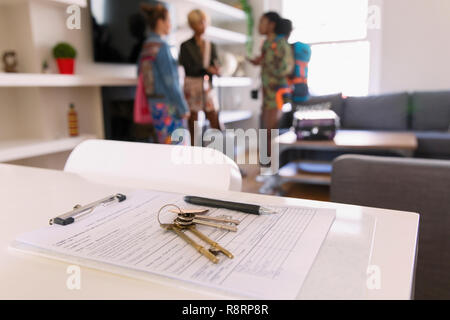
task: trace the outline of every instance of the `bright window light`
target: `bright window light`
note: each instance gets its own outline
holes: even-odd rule
[[[309,77],[308,81],[311,93],[314,95],[322,95],[341,92],[345,95],[350,96],[364,96],[368,94],[369,86],[370,45],[368,41],[358,41],[358,42],[323,44],[312,46],[312,56],[309,67]]]
[[[369,89],[370,44],[367,40],[367,30],[368,0],[283,0],[283,16],[292,21],[294,29],[289,40],[292,43],[297,41],[312,44],[312,56],[309,68],[309,83],[311,94],[316,95],[322,95],[341,92],[345,95],[354,96],[360,96],[367,95]]]
[[[90,4],[93,15],[95,18],[97,23],[101,25],[103,25],[105,22],[105,7],[106,9],[105,2],[107,0],[91,0]]]
[[[301,41],[307,43],[328,42],[335,41],[364,39],[367,34],[366,22],[368,13],[368,0],[283,0],[283,16],[293,21],[294,29],[291,38],[294,41]]]

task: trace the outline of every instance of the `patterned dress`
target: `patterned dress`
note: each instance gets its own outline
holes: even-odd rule
[[[294,66],[294,62],[293,53],[291,48],[284,36],[277,36],[272,38],[268,38],[263,44],[262,53],[263,58],[262,63],[262,70],[261,75],[263,91],[263,109],[272,109],[276,108],[281,109],[287,95],[290,91],[290,87],[288,83],[288,76],[292,73]]]
[[[186,144],[189,139],[185,138],[181,141],[172,141],[172,134],[178,129],[187,129],[186,121],[182,117],[189,110],[180,88],[178,72],[178,65],[171,55],[169,45],[162,40],[160,36],[152,32],[144,44],[139,61],[139,72],[143,73],[145,91],[148,99],[153,126],[157,135],[158,143],[167,144]]]

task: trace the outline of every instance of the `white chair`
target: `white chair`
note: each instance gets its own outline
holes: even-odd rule
[[[78,174],[96,182],[103,183],[113,181],[119,181],[125,187],[139,187],[163,185],[173,185],[213,190],[227,190],[240,191],[242,183],[241,175],[237,164],[222,153],[213,149],[197,147],[114,141],[108,140],[86,140],[77,146],[70,155],[65,165],[64,171]]]

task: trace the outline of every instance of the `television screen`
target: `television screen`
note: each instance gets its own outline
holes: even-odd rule
[[[155,1],[143,0],[90,0],[90,8],[92,24],[92,29],[94,56],[94,61],[98,62],[119,63],[136,63],[143,43],[146,37],[146,21],[144,15],[140,12],[139,5],[144,2],[153,3]]]

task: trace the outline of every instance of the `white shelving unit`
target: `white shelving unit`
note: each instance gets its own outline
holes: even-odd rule
[[[252,79],[248,77],[213,77],[213,86],[218,87],[225,87],[223,88],[230,87],[247,87],[252,85]]]
[[[61,167],[68,153],[84,140],[94,138],[103,138],[103,122],[101,96],[101,86],[121,86],[134,85],[136,80],[131,69],[112,65],[97,66],[91,59],[90,54],[91,39],[88,24],[87,0],[0,0],[0,40],[0,51],[13,50],[17,52],[19,73],[0,73],[0,162],[10,162],[49,168]],[[47,60],[52,64],[51,49],[55,43],[62,40],[68,41],[78,50],[77,69],[84,69],[84,73],[75,75],[43,74],[39,73],[43,61]],[[68,14],[65,9],[72,4],[82,7],[82,30],[70,30],[65,27]],[[74,103],[78,115],[80,136],[71,138],[67,136],[67,111],[70,103]],[[56,64],[51,69],[55,70]]]
[[[85,7],[87,7],[87,0],[39,0],[42,1],[48,1],[63,4],[67,5],[71,5],[74,4],[84,8]]]
[[[220,115],[220,121],[225,124],[228,124],[241,121],[247,120],[251,118],[252,116],[252,112],[248,110],[225,110],[220,112],[219,117]]]
[[[49,74],[0,74],[0,87],[72,87],[95,86],[102,86],[135,85],[137,82],[136,77],[117,77],[81,75],[71,75]]]
[[[41,140],[37,139],[21,140],[0,141],[0,162],[4,162],[20,160],[34,157],[56,153],[60,152],[69,151],[76,147],[81,142],[88,139],[95,139],[95,135],[81,135],[77,137],[70,137],[52,140]]]
[[[74,87],[97,86],[120,86],[135,85],[137,81],[136,77],[125,77],[103,76],[79,75],[42,74],[6,73],[0,73],[0,87]]]
[[[165,2],[176,6],[176,15],[177,21],[182,21],[186,19],[187,15],[191,10],[201,8],[211,19],[211,20],[220,22],[227,21],[240,21],[245,20],[246,17],[244,11],[226,4],[220,2],[215,0],[166,0]]]
[[[55,4],[70,5],[74,4],[79,6],[83,8],[87,7],[87,0],[38,0],[41,2],[47,2],[50,4]],[[21,2],[23,3],[29,1],[27,0],[0,0],[0,5],[3,4],[8,4],[6,5],[12,4],[16,4]]]
[[[137,81],[136,77],[116,77],[80,75],[39,74],[0,73],[0,87],[10,88],[19,87],[87,87],[91,86],[95,87],[100,86],[129,86],[136,85]],[[213,77],[213,85],[217,87],[241,87],[250,86],[252,83],[252,79],[248,77]]]
[[[208,39],[219,44],[245,44],[247,39],[246,35],[241,33],[228,30],[212,26],[209,26],[206,30],[205,35]]]
[[[208,26],[205,32],[205,37],[216,44],[223,45],[241,44],[245,44],[247,38],[245,34],[217,27],[212,26]],[[192,30],[188,27],[181,27],[176,30],[172,36],[172,43],[173,45],[181,43],[183,41],[192,37]]]

